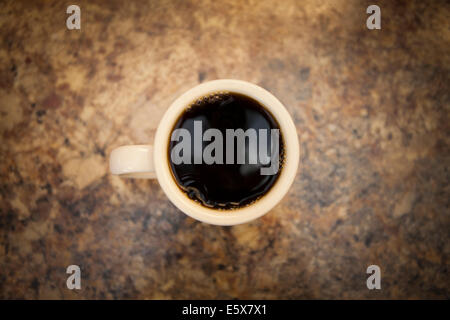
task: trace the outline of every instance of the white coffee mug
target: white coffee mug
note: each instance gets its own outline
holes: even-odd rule
[[[299,146],[296,128],[288,112],[279,100],[266,90],[256,85],[240,80],[223,79],[203,83],[189,90],[174,101],[164,115],[157,128],[154,145],[134,145],[118,147],[111,152],[110,159],[110,170],[112,174],[134,178],[156,178],[165,193],[175,206],[189,216],[200,221],[216,225],[235,225],[245,223],[260,217],[272,209],[285,195],[294,181],[299,161]],[[257,101],[269,111],[279,124],[284,144],[284,160],[280,175],[273,186],[262,198],[246,206],[237,209],[223,210],[208,208],[189,198],[178,186],[172,174],[169,161],[168,150],[172,130],[176,121],[189,105],[199,98],[212,93],[225,91],[242,94],[252,98]]]

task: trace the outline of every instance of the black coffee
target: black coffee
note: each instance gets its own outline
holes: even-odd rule
[[[179,187],[186,193],[188,197],[199,202],[207,207],[219,209],[233,209],[248,205],[257,200],[270,190],[280,174],[283,160],[283,140],[279,126],[274,117],[259,103],[250,97],[235,93],[221,92],[202,97],[190,105],[177,121],[172,130],[172,136],[169,145],[169,161],[173,175]]]

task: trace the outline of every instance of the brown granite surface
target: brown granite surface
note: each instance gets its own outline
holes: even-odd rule
[[[450,130],[449,126],[450,84],[450,6],[448,1],[300,1],[294,0],[162,1],[73,1],[81,6],[81,31],[68,31],[65,26],[67,2],[61,1],[2,1],[0,12],[0,298],[53,299],[94,298],[151,298],[450,298],[450,209]],[[294,185],[285,199],[263,218],[241,226],[221,227],[200,223],[184,215],[169,202],[156,182],[124,180],[108,174],[108,154],[120,144],[152,143],[157,123],[168,106],[180,94],[200,82],[219,78],[238,78],[258,84],[275,94],[287,107],[296,124],[301,146],[301,164]],[[382,30],[366,30],[367,5],[377,2],[382,11]],[[71,291],[65,287],[67,265],[78,264],[82,270],[82,289]],[[366,289],[366,268],[375,263],[382,269],[382,290]]]

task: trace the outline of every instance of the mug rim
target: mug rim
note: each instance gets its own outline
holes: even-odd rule
[[[158,182],[169,199],[176,207],[189,216],[200,221],[216,225],[235,225],[245,223],[258,218],[265,214],[278,204],[291,187],[295,177],[299,162],[299,146],[296,128],[291,117],[285,107],[276,97],[266,90],[254,84],[242,80],[226,79],[221,79],[202,83],[190,89],[177,98],[170,106],[164,114],[156,131],[153,149],[153,156],[154,166]],[[285,147],[284,163],[279,176],[268,192],[255,202],[241,208],[220,210],[206,207],[188,197],[177,184],[172,174],[169,162],[168,151],[172,129],[184,110],[197,99],[203,96],[220,91],[228,91],[242,94],[253,98],[269,111],[279,124]]]

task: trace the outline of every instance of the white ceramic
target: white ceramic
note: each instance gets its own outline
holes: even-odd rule
[[[164,115],[158,126],[153,146],[147,145],[122,146],[113,150],[110,156],[110,170],[112,174],[135,178],[157,178],[160,185],[173,204],[186,214],[197,220],[216,225],[235,225],[245,223],[260,217],[272,209],[285,195],[294,181],[299,161],[299,144],[296,129],[291,117],[281,102],[270,93],[261,87],[244,81],[226,79],[203,83],[189,90],[174,101]],[[253,204],[238,209],[228,210],[216,210],[205,207],[195,201],[188,198],[177,185],[172,175],[168,157],[168,147],[172,130],[175,122],[189,104],[201,97],[219,91],[227,91],[244,94],[260,102],[276,119],[280,126],[280,130],[284,140],[285,148],[284,162],[281,173],[276,182],[264,196]]]

